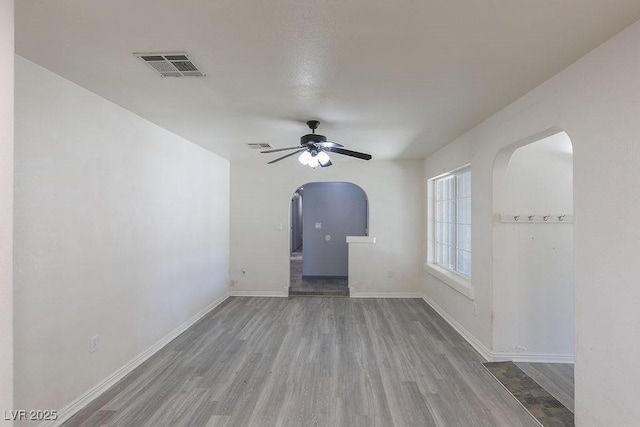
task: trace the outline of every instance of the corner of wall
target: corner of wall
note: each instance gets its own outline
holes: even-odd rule
[[[4,61],[0,69],[0,410],[9,410],[14,409],[13,391],[14,375],[13,370],[14,350],[13,333],[13,214],[14,126],[14,0],[0,1],[0,53]]]

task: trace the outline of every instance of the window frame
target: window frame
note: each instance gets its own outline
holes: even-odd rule
[[[468,276],[462,272],[451,268],[444,264],[438,263],[437,250],[438,245],[436,233],[437,227],[437,197],[436,190],[437,182],[444,179],[451,178],[455,179],[469,172],[470,176],[470,183],[472,188],[472,172],[469,164],[431,178],[427,182],[427,261],[424,265],[424,270],[441,281],[447,284],[457,291],[461,293],[471,300],[475,299],[474,294],[474,289],[472,285],[472,276]],[[458,250],[465,250],[459,248],[457,238],[457,230],[459,223],[456,210],[452,216],[455,220],[453,224],[454,234],[452,245],[455,256],[454,266],[457,266]],[[457,192],[457,182],[454,181],[455,196],[452,199],[457,210],[457,202],[459,199]],[[470,240],[472,233],[472,219],[470,216],[468,225],[471,227],[470,236]],[[469,254],[472,260],[472,252],[470,244]],[[473,195],[469,194],[472,200]],[[473,274],[472,269],[469,273]]]

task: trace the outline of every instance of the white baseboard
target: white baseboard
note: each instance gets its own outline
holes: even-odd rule
[[[422,299],[428,304],[446,321],[487,361],[493,361],[493,356],[491,350],[489,349],[481,342],[438,305],[426,295],[422,295]]]
[[[362,292],[356,291],[350,288],[350,297],[355,298],[418,298],[418,299],[422,297],[420,293],[412,292]]]
[[[288,292],[278,291],[231,291],[230,296],[256,297],[288,297]]]
[[[507,361],[531,363],[550,363],[573,364],[575,360],[573,355],[544,354],[540,354],[521,352],[514,353],[502,352],[492,352],[493,361]]]
[[[350,297],[355,298],[422,298],[422,294],[415,292],[358,292],[350,288]],[[229,296],[256,297],[289,297],[288,292],[284,291],[231,291]]]
[[[126,364],[94,387],[60,410],[58,412],[58,419],[39,424],[39,427],[57,427],[61,425],[120,380],[152,356],[170,342],[194,324],[212,310],[227,299],[230,295],[224,294],[206,307],[183,323],[177,328]]]
[[[432,300],[428,296],[424,295],[421,297],[446,321],[477,351],[489,362],[506,361],[534,363],[574,363],[574,355],[550,354],[540,354],[521,352],[514,353],[502,352],[493,352],[482,343],[473,335],[454,319]]]

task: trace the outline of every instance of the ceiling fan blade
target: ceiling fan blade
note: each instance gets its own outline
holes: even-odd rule
[[[324,164],[320,163],[319,166],[325,168],[323,167],[328,167],[332,165],[332,163],[330,160],[328,161]]]
[[[328,141],[326,142],[320,142],[313,144],[319,147],[325,148],[332,147],[343,147],[343,145],[333,142]]]
[[[286,158],[294,155],[298,153],[306,150],[308,148],[302,148],[298,150],[281,157],[271,161],[266,164],[271,164],[277,162]]]
[[[359,158],[365,160],[369,160],[373,157],[369,154],[363,153],[349,150],[337,147],[327,147],[323,150],[327,151],[348,156]]]
[[[299,146],[295,146],[297,147],[292,147],[276,149],[272,149],[268,150],[260,151],[260,153],[271,153],[289,150],[298,149],[303,148]]]

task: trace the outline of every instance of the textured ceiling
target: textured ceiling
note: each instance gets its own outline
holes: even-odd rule
[[[20,0],[16,2],[16,53],[203,147],[232,160],[266,161],[271,158],[243,146],[249,142],[269,142],[275,147],[296,146],[309,118],[322,120],[319,132],[351,149],[369,152],[377,159],[424,157],[513,101],[640,18],[639,0],[545,0],[539,1],[487,0],[359,1],[350,0],[270,1],[248,0],[55,0]],[[131,53],[187,51],[208,76],[204,78],[161,78]]]

